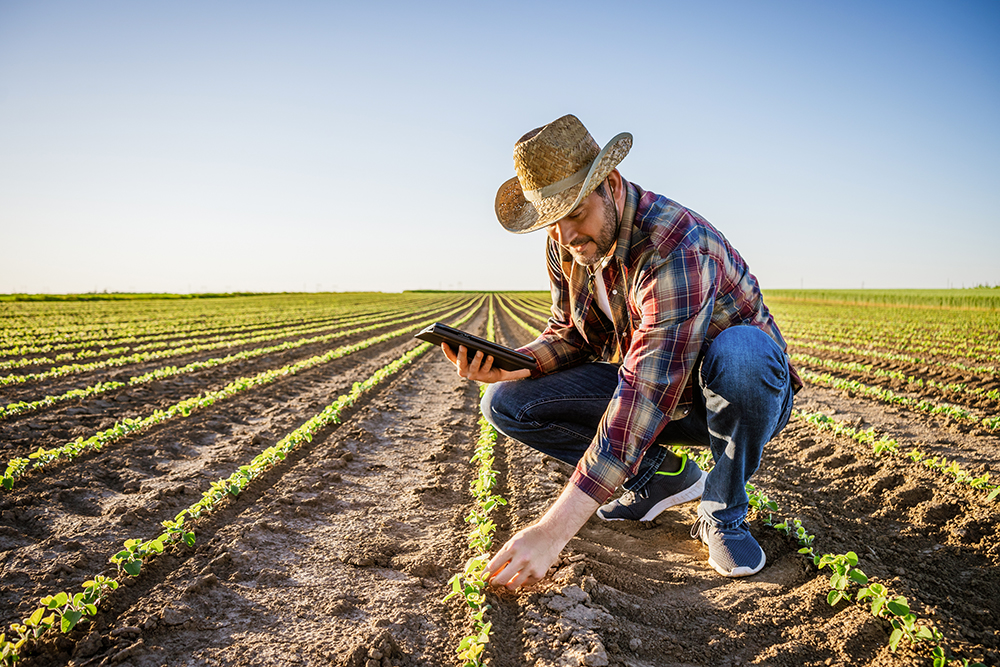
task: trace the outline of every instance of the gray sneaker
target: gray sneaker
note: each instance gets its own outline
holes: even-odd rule
[[[709,550],[708,564],[725,577],[743,577],[752,575],[760,571],[765,565],[766,557],[764,552],[750,532],[746,521],[735,527],[723,529],[699,516],[691,531],[691,537],[698,539],[707,545]]]
[[[677,472],[669,473],[661,471],[656,472],[647,484],[637,491],[626,491],[621,497],[602,506],[597,511],[597,516],[608,521],[624,520],[641,521],[650,521],[665,510],[676,505],[698,499],[702,496],[706,475],[695,462],[682,455],[681,467]]]

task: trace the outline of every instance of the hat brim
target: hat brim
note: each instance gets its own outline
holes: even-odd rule
[[[593,161],[587,175],[581,183],[534,203],[528,201],[524,195],[517,176],[503,183],[496,194],[495,209],[498,220],[504,228],[513,233],[526,233],[546,227],[564,217],[577,207],[584,197],[588,196],[618,165],[628,153],[632,145],[632,135],[628,133],[620,133],[608,142]]]

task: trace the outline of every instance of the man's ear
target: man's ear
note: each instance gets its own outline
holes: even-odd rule
[[[623,180],[619,171],[616,167],[608,174],[607,179],[608,184],[611,191],[613,201],[619,210],[619,215],[621,215],[624,209],[625,195],[623,184]]]

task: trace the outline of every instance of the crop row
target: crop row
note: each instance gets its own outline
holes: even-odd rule
[[[774,516],[779,510],[778,504],[756,488],[752,483],[746,483],[746,489],[750,506],[765,527],[771,528],[796,541],[799,547],[798,553],[807,558],[819,572],[829,566],[831,573],[826,600],[831,607],[853,598],[858,602],[867,601],[872,617],[886,621],[890,628],[888,642],[892,651],[896,651],[901,640],[905,638],[913,645],[925,645],[929,647],[934,667],[944,667],[954,660],[959,660],[964,667],[986,667],[980,663],[974,663],[951,656],[943,644],[945,638],[941,632],[926,623],[920,623],[910,609],[907,599],[902,596],[892,596],[884,585],[871,581],[867,575],[857,567],[859,561],[855,552],[851,551],[842,554],[820,553],[814,548],[815,535],[809,533],[799,518],[776,521]],[[679,455],[691,457],[707,473],[714,465],[711,452],[707,447],[696,451],[686,446],[675,445],[670,448]],[[856,593],[852,587],[859,587]]]
[[[547,321],[549,314],[547,306],[532,301],[522,300],[512,300],[512,305],[530,316],[543,321]]]
[[[751,506],[756,510],[764,526],[771,528],[796,541],[799,546],[798,552],[810,560],[819,571],[829,566],[831,573],[826,601],[832,607],[843,601],[851,601],[853,594],[857,604],[865,601],[872,617],[886,621],[891,629],[888,641],[891,650],[895,652],[904,637],[913,645],[929,646],[934,667],[945,667],[956,659],[964,667],[986,667],[981,663],[972,663],[967,659],[955,658],[944,646],[944,635],[931,625],[919,622],[917,616],[911,612],[909,602],[905,597],[891,594],[885,585],[873,581],[857,566],[859,561],[856,552],[850,551],[843,554],[817,553],[813,546],[815,535],[809,533],[798,518],[775,522],[773,513],[778,511],[778,505],[747,483],[747,491]]]
[[[40,448],[27,458],[19,457],[10,461],[0,482],[0,487],[10,491],[16,480],[22,477],[31,469],[39,468],[62,459],[73,459],[87,451],[100,449],[129,435],[179,417],[188,417],[192,412],[251,389],[269,384],[283,378],[326,363],[425,326],[435,320],[426,320],[349,345],[278,368],[261,372],[253,376],[238,378],[220,390],[206,392],[178,402],[164,410],[157,410],[145,417],[123,419],[110,428],[87,438],[80,437],[59,447],[48,449]],[[462,310],[466,307],[462,306],[443,316],[448,317]]]
[[[932,313],[943,310],[970,309],[1000,309],[1000,290],[988,287],[977,287],[964,289],[853,289],[819,290],[790,289],[768,290],[766,294],[768,300],[801,303],[808,305],[828,305],[876,308],[883,311],[889,308],[901,309],[905,308]]]
[[[456,652],[465,667],[480,667],[483,663],[483,654],[491,633],[492,622],[485,619],[486,612],[491,608],[486,599],[487,578],[486,567],[489,561],[496,524],[490,517],[492,510],[499,505],[506,505],[506,500],[495,492],[497,471],[493,469],[497,432],[481,414],[479,421],[480,431],[474,453],[470,460],[471,465],[478,463],[470,488],[474,503],[473,510],[464,518],[472,527],[468,536],[468,545],[473,555],[466,563],[462,572],[456,574],[449,580],[452,590],[444,599],[461,596],[469,607],[472,631],[461,639]],[[490,298],[487,325],[487,339],[493,341],[495,337],[493,300]],[[483,384],[480,389],[481,396],[486,388]]]
[[[70,390],[59,395],[49,395],[41,399],[12,403],[0,408],[0,419],[23,414],[47,407],[70,399],[90,397],[128,386],[135,386],[162,379],[225,365],[233,362],[250,359],[277,352],[287,351],[309,345],[329,342],[341,338],[376,329],[401,324],[423,316],[427,313],[418,313],[390,321],[381,320],[371,325],[282,343],[243,351],[225,356],[194,362],[181,367],[167,366],[130,378],[127,382],[100,382],[85,388]]]
[[[963,339],[961,330],[956,330],[953,335],[944,336],[940,330],[914,327],[912,331],[905,334],[895,330],[883,333],[856,325],[847,330],[832,330],[817,322],[799,323],[795,319],[781,327],[790,337],[817,338],[825,342],[846,343],[861,341],[870,346],[891,349],[907,349],[913,352],[954,357],[964,357],[975,360],[996,360],[1000,341],[979,338]]]
[[[534,336],[536,337],[541,335],[541,331],[530,325],[525,322],[514,313],[508,306],[503,299],[499,299],[500,306],[507,314],[510,317],[519,325]]]
[[[99,329],[105,336],[98,338],[87,336],[66,337],[72,332],[59,332],[59,340],[52,342],[36,336],[28,338],[22,345],[0,349],[0,356],[58,353],[64,350],[122,345],[142,344],[167,340],[174,338],[222,335],[286,325],[293,323],[299,324],[325,321],[357,313],[362,309],[357,306],[344,306],[336,310],[320,314],[312,313],[307,316],[283,313],[275,313],[266,321],[257,321],[234,324],[217,322],[207,327],[203,321],[200,326],[175,328],[166,325],[171,324],[176,326],[177,322],[157,323],[157,332],[137,334],[117,329]],[[375,304],[375,309],[379,310],[379,305]]]
[[[312,327],[305,327],[287,330],[277,333],[256,335],[243,338],[229,339],[220,342],[195,344],[154,352],[143,352],[120,357],[114,357],[101,361],[84,364],[72,364],[56,367],[44,372],[21,375],[0,376],[0,386],[43,380],[112,367],[118,367],[200,352],[260,343],[296,335],[302,335],[330,329],[327,325]]]
[[[311,441],[322,428],[340,422],[342,412],[357,401],[363,394],[381,383],[433,347],[430,343],[422,343],[380,369],[364,381],[353,385],[351,392],[340,397],[302,425],[240,467],[227,478],[213,482],[198,501],[176,515],[174,519],[161,522],[165,532],[150,539],[130,539],[109,560],[119,567],[119,577],[140,575],[143,563],[175,543],[182,542],[191,548],[195,543],[195,533],[187,519],[196,520],[212,512],[220,501],[230,496],[238,496],[254,480],[283,461],[292,451]],[[44,596],[39,601],[39,607],[21,623],[11,627],[13,641],[0,634],[0,664],[13,665],[19,658],[26,642],[40,638],[56,627],[65,634],[73,629],[81,619],[97,615],[99,603],[118,587],[118,582],[100,576],[85,582],[83,591],[76,594],[65,592]],[[458,326],[472,317],[478,306],[454,325]]]
[[[45,342],[72,342],[117,335],[141,335],[267,323],[277,321],[293,322],[303,318],[331,315],[364,304],[407,303],[428,298],[423,295],[392,295],[364,293],[327,295],[267,295],[216,300],[176,301],[154,300],[125,302],[0,303],[0,343],[4,346]]]
[[[943,415],[956,420],[977,425],[989,431],[1000,430],[1000,416],[996,415],[982,417],[965,408],[947,404],[941,404],[926,400],[900,395],[888,389],[851,380],[836,377],[826,373],[818,374],[803,369],[800,374],[803,379],[813,384],[821,385],[863,396],[877,399],[888,404],[901,406],[926,413]]]
[[[169,340],[135,346],[126,345],[82,350],[76,353],[61,354],[54,357],[29,357],[7,360],[0,363],[0,370],[86,359],[123,354],[127,352],[137,353],[152,350],[174,349],[189,350],[192,345],[218,343],[241,344],[244,339],[231,335],[220,335],[211,337],[173,338]],[[378,320],[400,311],[384,311],[380,312],[346,318],[325,319],[317,322],[310,322],[306,324],[298,323],[293,327],[263,327],[239,333],[251,333],[254,338],[263,336],[284,337],[312,333],[334,327],[339,327],[366,321]]]
[[[921,345],[910,343],[915,339],[919,341],[921,335],[934,337],[939,330],[937,326],[925,324],[920,327],[914,326],[908,334],[900,337],[898,346],[907,352],[885,351],[872,348],[874,342],[870,327],[881,326],[893,331],[896,326],[895,320],[886,325],[884,312],[876,314],[879,319],[872,319],[861,324],[842,313],[838,319],[823,320],[818,326],[810,319],[808,326],[799,326],[799,318],[791,316],[798,311],[791,309],[779,318],[779,326],[788,341],[793,347],[819,350],[891,361],[900,361],[930,367],[946,367],[974,374],[992,376],[998,372],[997,364],[978,365],[952,361],[943,361],[918,357],[911,353]],[[944,316],[956,321],[954,329],[956,335],[977,340],[996,340],[1000,335],[1000,323],[995,314],[980,314],[978,333],[971,335],[968,319],[973,314],[963,311],[959,313],[946,313]],[[839,327],[845,321],[851,322],[851,333],[836,338],[858,343],[854,345],[832,344],[827,342],[807,340],[804,336],[813,335],[823,338],[828,334],[826,327]],[[547,305],[535,300],[523,299],[515,305],[543,320],[548,319]],[[955,344],[948,343],[951,350],[959,349],[961,339],[956,339]],[[983,349],[992,349],[992,355],[997,355],[998,347],[994,345]],[[991,359],[995,357],[982,355]]]
[[[217,342],[232,339],[239,334],[265,335],[286,332],[290,335],[301,329],[310,328],[339,326],[386,316],[392,313],[412,311],[418,304],[406,304],[366,309],[351,308],[337,315],[299,319],[292,321],[277,321],[240,327],[227,327],[190,333],[172,332],[149,336],[131,336],[112,338],[79,344],[30,346],[0,350],[2,356],[41,354],[62,350],[76,350],[57,354],[52,357],[35,357],[25,356],[0,362],[0,370],[49,363],[55,363],[117,354],[191,345],[196,341],[202,343]]]
[[[772,311],[780,315],[780,321],[790,326],[842,333],[862,333],[867,331],[878,337],[915,338],[922,340],[961,341],[964,334],[973,334],[973,338],[983,343],[1000,341],[1000,335],[995,328],[998,311],[955,308],[927,308],[874,306],[870,304],[821,303],[775,297],[773,291],[765,291],[765,299]]]
[[[792,415],[822,431],[830,431],[835,434],[850,438],[858,443],[871,446],[875,455],[890,455],[901,458],[905,458],[950,477],[954,483],[967,485],[971,488],[986,493],[986,502],[993,502],[1000,494],[1000,485],[990,483],[990,473],[986,472],[976,477],[967,471],[956,461],[949,461],[944,457],[932,456],[914,447],[906,451],[901,451],[899,442],[895,439],[877,435],[874,428],[861,430],[822,414],[795,410]]]
[[[943,391],[965,394],[977,398],[985,398],[995,401],[1000,401],[1000,390],[980,387],[970,387],[965,383],[943,383],[928,379],[921,378],[898,371],[879,368],[873,364],[864,364],[856,362],[842,362],[798,353],[790,355],[792,361],[811,366],[820,366],[834,370],[841,370],[904,382],[917,388],[929,387]]]
[[[863,338],[818,336],[808,337],[789,332],[787,338],[789,342],[802,347],[824,350],[838,351],[854,354],[921,364],[953,368],[983,374],[996,374],[1000,359],[996,354],[983,355],[946,353],[944,349],[952,350],[953,348],[936,349],[915,343],[902,345],[898,347],[880,346]],[[935,356],[943,358],[934,359]]]
[[[865,357],[893,361],[905,362],[928,367],[934,367],[951,368],[965,372],[980,375],[996,375],[998,371],[997,366],[976,366],[955,362],[942,361],[922,358],[907,354],[895,352],[887,352],[852,346],[842,346],[819,343],[798,339],[791,338],[787,341],[796,348],[804,348]]]

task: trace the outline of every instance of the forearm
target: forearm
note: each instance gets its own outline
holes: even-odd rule
[[[550,536],[553,542],[559,544],[559,551],[572,538],[594,513],[599,506],[598,502],[585,493],[573,483],[568,483],[558,498],[549,509],[536,524],[541,529]]]

